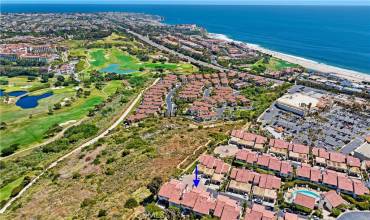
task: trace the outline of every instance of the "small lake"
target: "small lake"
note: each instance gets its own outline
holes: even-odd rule
[[[26,109],[33,108],[37,106],[38,106],[38,100],[52,96],[53,94],[52,92],[48,92],[41,95],[31,96],[27,95],[19,99],[16,103],[16,105],[22,108],[22,109]]]
[[[100,69],[100,72],[110,73],[125,74],[129,74],[134,72],[138,72],[137,70],[127,69],[126,70],[120,69],[120,65],[118,64],[110,64],[110,65],[104,68]]]
[[[15,91],[9,92],[7,93],[2,90],[0,90],[0,96],[5,96],[5,94],[8,94],[10,96],[17,97],[23,95],[27,93],[27,91]]]

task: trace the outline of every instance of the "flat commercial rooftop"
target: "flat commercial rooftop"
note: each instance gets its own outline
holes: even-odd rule
[[[301,108],[304,106],[308,106],[311,102],[311,106],[312,108],[316,107],[317,103],[319,103],[319,99],[315,97],[310,96],[302,93],[294,93],[292,94],[287,94],[278,99],[277,102],[290,106],[297,108]]]
[[[370,159],[370,144],[365,142],[366,143],[364,143],[359,147],[355,150],[355,153],[360,154],[364,157]]]

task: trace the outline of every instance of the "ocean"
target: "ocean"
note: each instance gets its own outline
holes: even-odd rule
[[[370,74],[370,6],[246,6],[180,5],[71,5],[49,4],[34,5],[30,4],[3,4],[1,8],[2,13],[13,12],[100,12],[113,11],[136,12],[160,15],[164,18],[164,22],[170,24],[196,24],[205,28],[212,33],[221,34],[231,39],[259,45],[268,49],[312,60],[334,66]]]

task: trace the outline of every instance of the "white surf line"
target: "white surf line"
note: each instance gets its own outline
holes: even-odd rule
[[[51,169],[66,158],[79,151],[83,148],[95,143],[100,139],[107,135],[110,131],[119,125],[127,116],[135,106],[140,100],[144,92],[148,89],[156,84],[160,79],[161,78],[157,78],[151,85],[139,93],[138,95],[128,108],[126,110],[116,122],[103,132],[99,135],[68,153],[58,159],[54,162],[52,163],[40,174],[29,183],[14,197],[9,200],[0,211],[0,214],[3,214],[12,203],[19,198],[34,184],[35,184],[38,179],[49,170]]]

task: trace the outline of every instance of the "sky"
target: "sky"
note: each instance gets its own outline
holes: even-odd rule
[[[0,0],[2,3],[55,3],[82,4],[86,3],[93,4],[195,4],[226,5],[231,4],[250,5],[248,4],[257,5],[370,5],[370,0]]]

